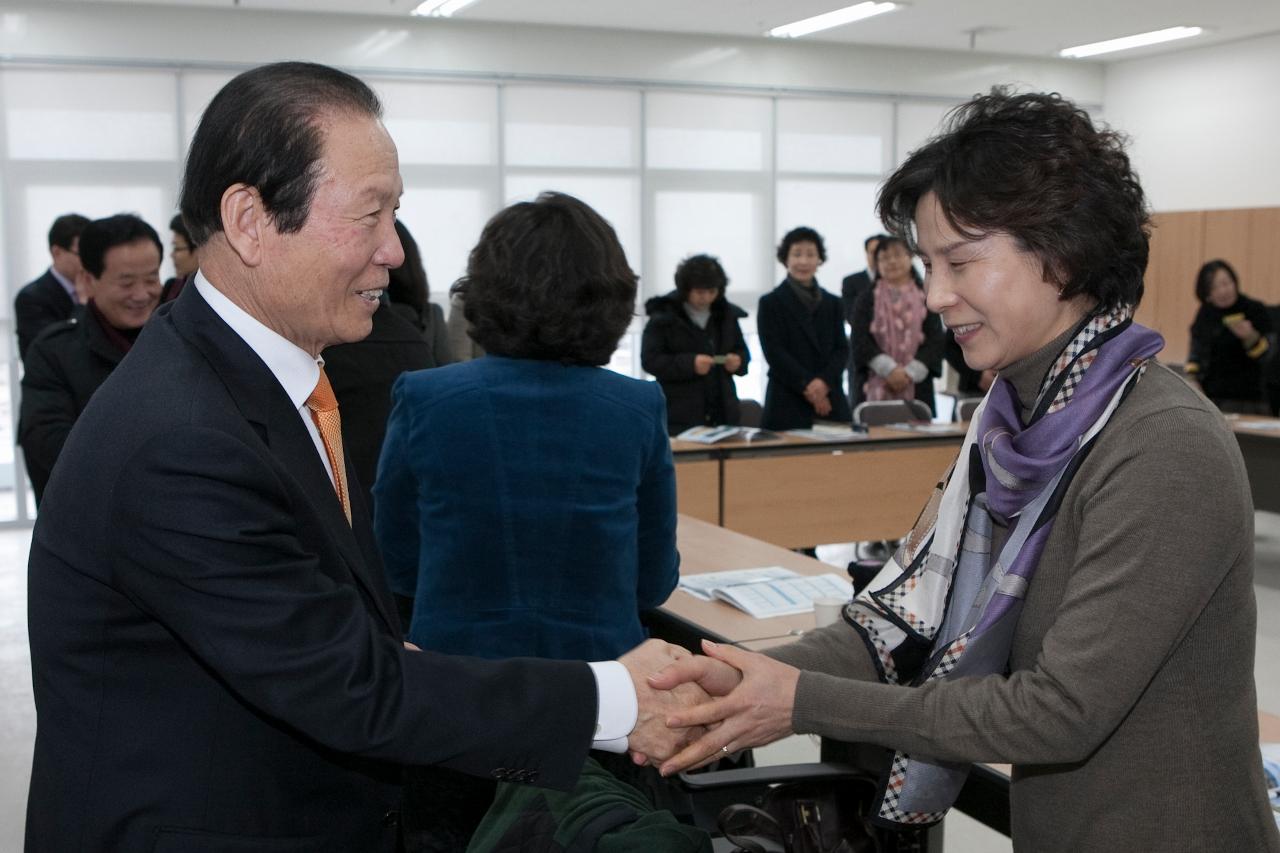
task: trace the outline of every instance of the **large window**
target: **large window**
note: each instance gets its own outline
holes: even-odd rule
[[[818,229],[827,240],[828,260],[818,278],[827,289],[838,293],[842,277],[863,267],[862,238],[880,228],[873,210],[875,189],[889,169],[937,127],[947,104],[834,97],[802,97],[601,85],[434,79],[401,76],[368,78],[384,102],[385,123],[398,148],[405,188],[400,215],[422,248],[434,301],[447,306],[447,289],[465,270],[466,258],[488,218],[505,204],[554,189],[581,197],[611,222],[641,283],[637,316],[610,367],[641,377],[638,350],[644,299],[672,289],[672,272],[682,258],[701,251],[719,257],[731,281],[729,297],[754,315],[758,298],[783,277],[773,250],[785,230],[803,223]],[[0,523],[29,518],[31,503],[12,448],[20,370],[13,341],[11,307],[15,289],[40,274],[49,263],[45,235],[53,217],[72,210],[96,217],[122,211],[138,212],[167,239],[167,222],[175,210],[183,158],[204,107],[232,74],[231,70],[0,66],[0,226],[5,236],[0,262],[10,287],[0,308],[0,326],[10,341],[0,355]],[[755,359],[750,375],[738,380],[741,395],[761,400],[765,374],[752,315],[743,324]]]

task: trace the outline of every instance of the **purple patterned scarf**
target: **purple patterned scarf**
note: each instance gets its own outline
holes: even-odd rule
[[[1019,615],[1054,519],[1060,498],[1098,435],[1164,342],[1157,333],[1133,323],[1130,308],[1093,315],[1083,322],[1046,375],[1027,425],[1022,423],[1020,403],[1010,381],[998,378],[975,414],[961,452],[897,554],[845,610],[845,619],[861,634],[884,682],[916,686],[932,680],[984,675],[1005,671]],[[877,807],[876,822],[891,826],[932,824],[942,819],[962,787],[969,765],[898,753],[893,757]],[[1011,531],[999,555],[990,552],[993,517],[1008,523]],[[969,460],[979,455],[986,487],[972,495]]]

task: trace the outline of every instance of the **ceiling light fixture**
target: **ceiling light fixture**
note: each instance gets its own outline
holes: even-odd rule
[[[1203,28],[1195,26],[1178,26],[1160,30],[1071,47],[1061,50],[1059,56],[1067,58],[1083,58],[1111,52],[1136,48],[1200,35],[1204,32]]]
[[[895,10],[905,4],[893,2],[874,2],[870,0],[774,28],[766,32],[767,36],[782,38],[793,38],[800,37],[824,30],[844,25]]]
[[[458,11],[476,1],[474,0],[425,0],[409,13],[414,16],[449,17]]]

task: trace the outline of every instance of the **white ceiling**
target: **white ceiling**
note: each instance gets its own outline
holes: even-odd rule
[[[1175,51],[1280,31],[1280,0],[1061,0],[912,0],[907,8],[806,38],[827,42],[934,49],[966,50],[973,46],[981,52],[1051,57],[1064,47],[1179,25],[1207,27],[1209,33],[1188,40],[1111,55],[1108,60]],[[499,0],[478,0],[455,16],[459,20],[596,27],[754,38],[771,27],[840,7],[857,0]],[[256,10],[276,10],[303,13],[342,13],[404,17],[420,0],[122,0],[153,5],[215,7],[233,14]],[[70,0],[87,5],[105,0]]]

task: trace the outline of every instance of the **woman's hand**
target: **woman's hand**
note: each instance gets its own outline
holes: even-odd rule
[[[695,356],[694,367],[696,375],[707,375],[714,365],[714,356],[706,354],[698,354]]]
[[[885,378],[886,385],[894,392],[899,392],[904,390],[913,384],[910,376],[902,366],[896,366]]]
[[[685,769],[704,765],[739,750],[769,743],[793,733],[791,721],[799,670],[765,656],[704,640],[702,645],[707,658],[689,658],[672,663],[648,680],[655,689],[667,689],[695,680],[713,699],[670,715],[666,723],[671,727],[708,726],[708,731],[661,766],[661,775],[668,776]]]
[[[1247,344],[1256,344],[1259,335],[1252,323],[1247,319],[1243,318],[1227,325],[1228,329],[1243,342]]]
[[[742,365],[742,359],[737,353],[730,353],[725,355],[724,369],[731,374],[736,373]]]

